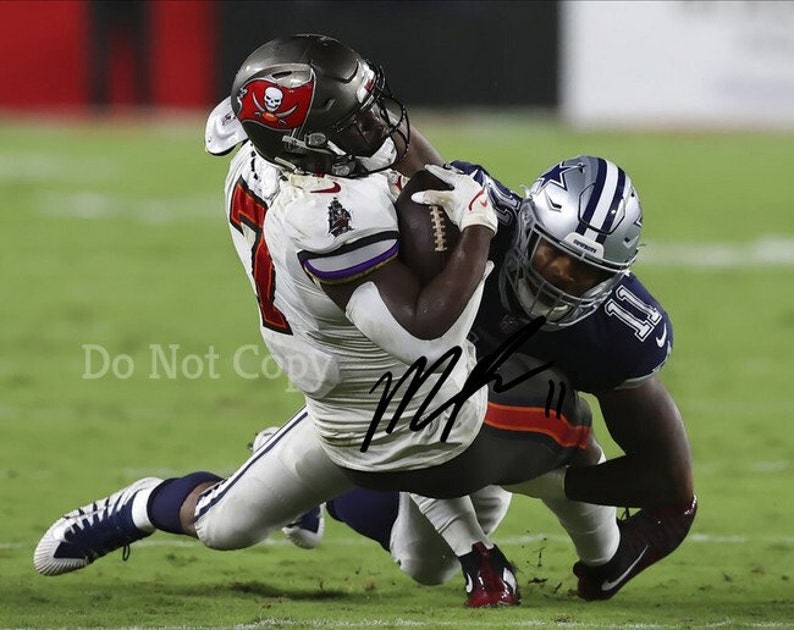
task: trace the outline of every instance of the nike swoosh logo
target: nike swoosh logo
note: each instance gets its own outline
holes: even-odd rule
[[[471,199],[468,206],[468,210],[472,212],[475,202],[478,202],[478,205],[484,208],[487,207],[488,202],[487,197],[483,196],[487,193],[482,189]]]
[[[656,343],[659,348],[663,347],[667,338],[667,328],[665,323],[661,336],[655,338]]]
[[[341,192],[341,187],[338,182],[334,182],[333,185],[328,188],[311,191],[314,193],[327,193],[331,194]]]
[[[465,591],[468,595],[469,594],[473,591],[474,584],[472,579],[470,575],[466,573],[465,578],[466,578]]]
[[[647,544],[642,551],[632,564],[615,580],[605,580],[600,587],[603,592],[611,591],[616,586],[620,585],[635,567],[642,559],[649,548]]]

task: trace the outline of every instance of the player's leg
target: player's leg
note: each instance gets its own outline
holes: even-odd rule
[[[301,513],[350,487],[349,482],[324,455],[310,421],[303,412],[286,423],[270,445],[255,454],[227,481],[211,473],[200,472],[165,481],[155,478],[142,479],[111,495],[70,512],[52,525],[39,542],[34,553],[34,566],[43,575],[57,575],[82,568],[105,555],[148,536],[157,529],[173,533],[197,536],[209,547],[224,549],[241,548],[257,542]]]
[[[514,493],[541,499],[546,506],[552,511],[573,542],[580,561],[588,566],[599,566],[609,561],[616,553],[620,540],[620,533],[616,522],[616,507],[599,505],[570,500],[565,496],[561,481],[564,474],[564,467],[529,481],[504,487]]]
[[[317,505],[308,511],[296,516],[282,528],[282,532],[291,543],[300,548],[307,549],[312,549],[318,546],[322,540],[325,529],[325,519],[322,505]],[[252,453],[257,451],[270,441],[278,431],[280,427],[269,427],[260,431],[255,435],[254,439],[248,446]]]
[[[395,493],[398,505],[398,512],[389,536],[388,549],[400,569],[420,584],[432,586],[445,583],[461,569],[457,558],[443,538],[422,513],[418,506],[408,493]]]
[[[400,569],[421,585],[436,585],[444,583],[455,574],[459,567],[457,559],[447,543],[430,523],[409,494],[392,491],[379,491],[360,488],[355,488],[327,502],[327,513],[334,519],[344,523],[358,533],[378,543],[384,550],[389,551]]]
[[[131,544],[149,536],[158,529],[166,532],[195,535],[193,531],[182,526],[183,505],[196,499],[200,490],[213,486],[222,479],[211,472],[193,472],[181,478],[165,480],[153,477],[141,479],[110,495],[83,506],[58,519],[45,533],[38,543],[34,552],[34,566],[38,572],[47,575],[58,575],[80,569],[113,551],[123,548],[126,555]]]
[[[476,491],[469,496],[450,499],[433,499],[414,494],[408,495],[438,535],[425,540],[413,535],[409,541],[422,547],[423,543],[438,546],[434,538],[441,537],[445,543],[441,556],[446,558],[450,549],[463,571],[467,596],[467,605],[471,607],[483,607],[501,605],[517,605],[521,600],[512,566],[501,551],[490,539],[488,534],[501,521],[509,503],[509,493],[495,486],[489,486]],[[420,549],[412,554],[410,562],[412,567],[418,564],[416,558],[423,558],[422,565],[438,563],[439,568],[445,566],[429,554],[427,549]],[[481,511],[490,510],[491,514],[483,515],[475,506],[475,496]],[[491,525],[490,530],[486,532],[485,523]]]
[[[571,501],[565,495],[562,482],[566,465],[597,464],[603,456],[602,450],[592,435],[592,415],[588,404],[571,386],[566,376],[557,370],[543,372],[543,379],[530,379],[520,386],[501,392],[491,392],[486,426],[515,433],[515,440],[526,441],[528,454],[537,453],[549,472],[504,487],[512,492],[538,498],[553,512],[574,543],[579,559],[588,566],[599,566],[613,557],[618,547],[620,536],[616,521],[616,507]],[[514,378],[532,366],[534,360],[520,355],[513,355],[505,368],[506,377]]]
[[[76,509],[55,521],[40,539],[34,552],[33,562],[36,570],[43,575],[58,575],[83,568],[97,559],[119,548],[128,549],[128,545],[150,535],[154,530],[146,515],[146,502],[152,489],[163,482],[157,478],[143,478],[108,496]]]
[[[659,509],[643,509],[628,517],[617,522],[620,532],[620,543],[618,549],[608,562],[596,566],[588,565],[581,561],[574,564],[573,570],[578,579],[577,595],[586,600],[603,600],[611,598],[624,586],[640,572],[672,553],[686,537],[697,513],[697,500],[694,496],[691,501]]]
[[[467,578],[467,604],[476,607],[501,604],[513,604],[518,602],[517,588],[511,565],[493,544],[486,545],[477,537],[488,538],[505,516],[512,495],[497,486],[489,486],[473,493],[467,500],[466,510],[473,508],[477,518],[476,533],[457,532],[469,544],[456,553],[427,518],[427,512],[434,513],[437,520],[455,520],[460,515],[455,501],[426,499],[392,491],[378,491],[356,488],[328,502],[327,507],[329,514],[361,534],[377,542],[390,553],[402,571],[421,584],[434,585],[446,582],[462,568]],[[419,504],[425,505],[426,514],[420,509]]]
[[[326,502],[326,512],[334,519],[345,524],[356,532],[378,543],[385,550],[390,552],[392,533],[400,511],[400,493],[393,491],[377,491],[360,488],[354,488]]]
[[[338,467],[329,460],[322,447],[313,424],[306,411],[302,411],[283,426],[234,474],[206,491],[199,497],[195,511],[195,528],[198,538],[209,547],[217,549],[234,549],[246,547],[259,542],[275,530],[281,528],[295,519],[296,515],[304,514],[330,499],[351,489],[352,485]]]
[[[696,500],[657,511],[642,510],[628,518],[617,521],[615,507],[572,501],[564,495],[565,466],[523,483],[506,487],[516,493],[540,498],[553,512],[574,543],[579,559],[572,568],[578,579],[578,595],[587,600],[600,600],[609,599],[638,574],[673,551],[685,537],[694,519],[697,508]],[[595,465],[606,461],[602,451],[591,434],[585,449],[570,459],[570,465]],[[580,399],[577,404],[585,403]]]

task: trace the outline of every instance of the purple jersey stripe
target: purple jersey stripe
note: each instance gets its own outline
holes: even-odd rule
[[[371,259],[347,268],[330,272],[320,270],[311,264],[311,260],[304,261],[304,266],[309,273],[320,280],[331,281],[337,281],[358,276],[365,272],[382,264],[397,255],[398,249],[398,243],[396,242],[390,248],[383,253]]]

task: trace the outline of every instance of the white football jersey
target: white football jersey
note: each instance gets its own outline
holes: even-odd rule
[[[345,282],[364,275],[398,255],[397,219],[393,203],[400,191],[401,179],[397,173],[389,171],[355,179],[289,173],[270,165],[245,144],[233,158],[226,184],[226,203],[233,241],[260,304],[261,332],[273,357],[295,386],[305,394],[307,407],[329,456],[338,465],[365,471],[407,470],[437,465],[456,456],[470,444],[479,430],[487,402],[487,389],[483,387],[463,404],[445,441],[441,441],[452,406],[423,428],[413,430],[408,426],[416,412],[420,420],[458,394],[476,361],[473,346],[466,341],[461,358],[423,412],[422,408],[440,379],[435,373],[421,384],[410,400],[404,400],[407,383],[403,384],[392,398],[366,451],[360,450],[385,389],[384,384],[374,387],[387,371],[393,375],[393,389],[409,367],[380,348],[358,330],[320,287],[320,282]],[[386,431],[400,403],[407,403],[391,431]]]

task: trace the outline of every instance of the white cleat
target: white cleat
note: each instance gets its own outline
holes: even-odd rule
[[[140,491],[149,491],[162,482],[160,478],[143,478],[111,495],[72,511],[56,521],[47,531],[37,544],[32,561],[37,572],[47,576],[58,575],[84,568],[97,559],[119,548],[125,548],[124,559],[128,556],[128,545],[153,533],[154,529],[142,530],[134,525],[132,515],[133,499]]]
[[[322,540],[324,534],[325,524],[325,518],[323,513],[322,506],[317,506],[299,517],[299,518],[283,527],[282,531],[287,538],[291,542],[297,547],[305,549],[311,549],[317,547]]]

